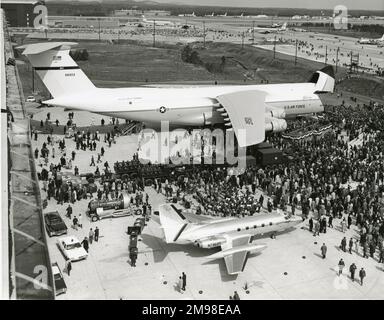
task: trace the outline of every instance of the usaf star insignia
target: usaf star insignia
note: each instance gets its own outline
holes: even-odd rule
[[[166,112],[166,108],[163,106],[162,105],[159,109],[160,113],[165,113]]]

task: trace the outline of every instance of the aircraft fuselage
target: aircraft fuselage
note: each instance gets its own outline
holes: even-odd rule
[[[302,222],[301,218],[297,216],[293,216],[289,217],[282,214],[271,213],[267,214],[260,214],[239,219],[237,218],[220,220],[209,223],[205,223],[201,225],[197,224],[191,224],[181,234],[177,241],[179,243],[193,243],[197,241],[197,246],[199,241],[208,241],[212,238],[212,242],[207,247],[214,247],[220,245],[218,239],[222,236],[228,235],[229,236],[233,235],[234,236],[248,234],[254,236],[274,232],[280,232],[288,229]]]
[[[266,92],[266,106],[283,110],[288,117],[301,114],[322,112],[324,108],[319,96],[313,93],[315,88],[313,83],[291,83],[286,84],[274,84],[234,86],[235,85],[221,86],[181,87],[151,88],[146,87],[132,88],[120,88],[106,89],[96,88],[85,93],[75,95],[58,97],[45,102],[51,105],[93,112],[108,116],[149,123],[158,123],[165,119],[173,125],[200,126],[222,123],[224,119],[216,109],[219,105],[216,99],[217,96],[233,92],[255,90]],[[259,107],[254,104],[254,108]]]

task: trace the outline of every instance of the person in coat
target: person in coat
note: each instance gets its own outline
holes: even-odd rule
[[[344,263],[343,259],[340,259],[339,263],[338,264],[339,271],[338,272],[339,277],[342,273],[343,271],[343,269],[345,266],[345,261]]]
[[[345,252],[346,252],[346,248],[347,242],[346,237],[343,237],[342,241],[341,242],[340,248]]]
[[[321,250],[322,258],[325,259],[326,257],[327,249],[327,247],[324,242],[322,246],[321,245]]]
[[[183,271],[182,273],[182,290],[185,291],[186,289],[186,275]]]
[[[89,247],[89,244],[88,239],[86,236],[83,241],[80,243],[84,246],[83,247],[88,254]]]
[[[361,268],[359,274],[361,287],[363,285],[363,281],[366,276],[366,272],[365,272],[364,268]]]
[[[350,266],[349,271],[350,271],[351,279],[354,283],[355,277],[355,272],[357,268],[355,264],[356,263],[352,263]]]

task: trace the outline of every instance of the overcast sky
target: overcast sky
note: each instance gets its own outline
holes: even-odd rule
[[[350,9],[382,10],[384,10],[384,0],[323,0],[319,1],[309,0],[234,0],[165,0],[154,0],[161,3],[173,3],[195,5],[229,6],[236,7],[270,7],[293,8],[301,8],[318,9],[316,8],[330,9],[337,5],[344,5]]]

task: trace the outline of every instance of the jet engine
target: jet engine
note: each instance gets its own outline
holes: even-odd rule
[[[210,238],[205,238],[200,240],[196,240],[194,243],[195,246],[202,248],[213,248],[218,247],[225,243],[226,241],[227,240],[223,237],[212,237]]]
[[[269,118],[269,116],[273,118],[280,119],[284,119],[286,116],[286,114],[284,110],[276,109],[271,109],[267,112],[266,117],[267,118]]]
[[[285,131],[287,128],[287,124],[286,120],[282,119],[268,118],[267,120],[266,118],[265,131],[280,132]]]

